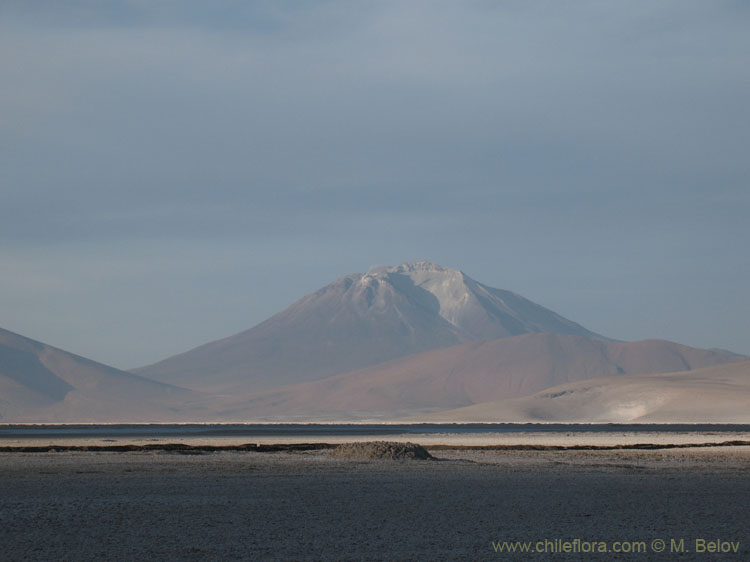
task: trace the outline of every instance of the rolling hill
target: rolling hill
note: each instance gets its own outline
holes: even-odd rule
[[[94,422],[165,421],[183,418],[187,415],[199,415],[204,409],[201,403],[205,398],[195,392],[154,381],[89,360],[5,330],[0,329],[0,422]]]
[[[567,422],[640,423],[750,423],[750,360],[683,372],[598,378],[553,387],[529,397],[487,402],[419,417],[419,421],[444,422]]]
[[[455,408],[483,402],[525,396],[559,384],[609,375],[616,379],[627,374],[681,371],[748,359],[728,352],[693,348],[662,340],[647,340],[635,342],[607,342],[574,335],[542,333],[471,343],[417,354],[364,369],[319,380],[254,394],[237,399],[233,415],[251,419],[293,416],[331,419],[388,418],[408,415],[421,411]]]

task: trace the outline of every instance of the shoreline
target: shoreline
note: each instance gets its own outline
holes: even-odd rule
[[[310,449],[310,445],[333,446],[344,443],[371,441],[413,442],[428,448],[440,447],[462,449],[476,448],[516,450],[529,449],[559,449],[676,448],[721,446],[725,443],[741,446],[750,444],[750,431],[707,431],[565,431],[456,433],[445,432],[437,433],[336,433],[292,432],[280,434],[240,435],[172,435],[168,434],[120,435],[116,434],[86,435],[0,435],[0,450],[9,451],[34,448],[81,450],[126,450],[122,447],[153,449],[172,447],[199,448],[206,450],[238,450],[265,447]]]
[[[268,453],[314,451],[322,451],[334,449],[342,443],[322,443],[286,443],[264,444],[256,443],[220,445],[172,443],[129,444],[113,445],[73,445],[59,444],[0,446],[0,453],[53,453],[76,452],[135,452],[156,451],[190,453],[227,452],[249,452]],[[439,444],[427,445],[428,449],[434,451],[601,451],[693,449],[737,447],[750,448],[750,441],[735,440],[731,441],[692,443],[640,443],[613,445],[566,445],[502,444],[497,445]]]
[[[361,419],[359,420],[279,420],[237,421],[195,421],[173,422],[148,421],[94,422],[55,422],[51,421],[31,422],[0,422],[0,428],[53,427],[168,427],[247,426],[412,426],[509,426],[513,427],[530,426],[595,426],[618,427],[681,426],[744,427],[750,429],[750,423],[736,422],[687,421],[642,422],[558,421],[444,421],[432,421]]]

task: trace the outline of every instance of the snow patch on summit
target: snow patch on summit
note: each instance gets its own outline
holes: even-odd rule
[[[397,274],[409,277],[415,285],[429,292],[439,301],[439,315],[444,319],[455,326],[460,327],[460,317],[462,313],[473,299],[472,295],[466,283],[465,276],[462,271],[445,267],[425,261],[405,263],[394,267],[378,268],[369,274],[376,272],[381,275]]]

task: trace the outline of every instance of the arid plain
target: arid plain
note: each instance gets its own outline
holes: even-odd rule
[[[167,451],[0,453],[0,538],[3,560],[339,560],[548,560],[552,558],[583,560],[746,560],[749,554],[747,499],[750,495],[750,446],[734,446],[644,450],[471,450],[455,446],[430,449],[436,460],[350,460],[333,458],[329,451],[259,453],[230,451],[188,454]],[[530,545],[537,552],[499,552],[515,541]],[[728,550],[716,555],[698,551],[706,540]],[[580,548],[606,548],[607,552],[580,552]],[[568,542],[571,552],[554,553]]]

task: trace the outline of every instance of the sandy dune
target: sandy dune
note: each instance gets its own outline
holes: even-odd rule
[[[365,369],[298,385],[237,398],[237,405],[222,415],[235,419],[272,419],[286,416],[335,418],[401,417],[438,409],[450,409],[489,401],[526,396],[563,383],[610,375],[680,371],[745,359],[744,357],[721,351],[697,349],[662,340],[649,340],[634,342],[607,342],[574,335],[542,333],[522,335],[425,352]]]
[[[588,380],[557,386],[528,397],[490,402],[419,417],[426,421],[566,421],[589,422],[709,422],[750,423],[750,360],[685,372],[650,375],[626,375]]]

